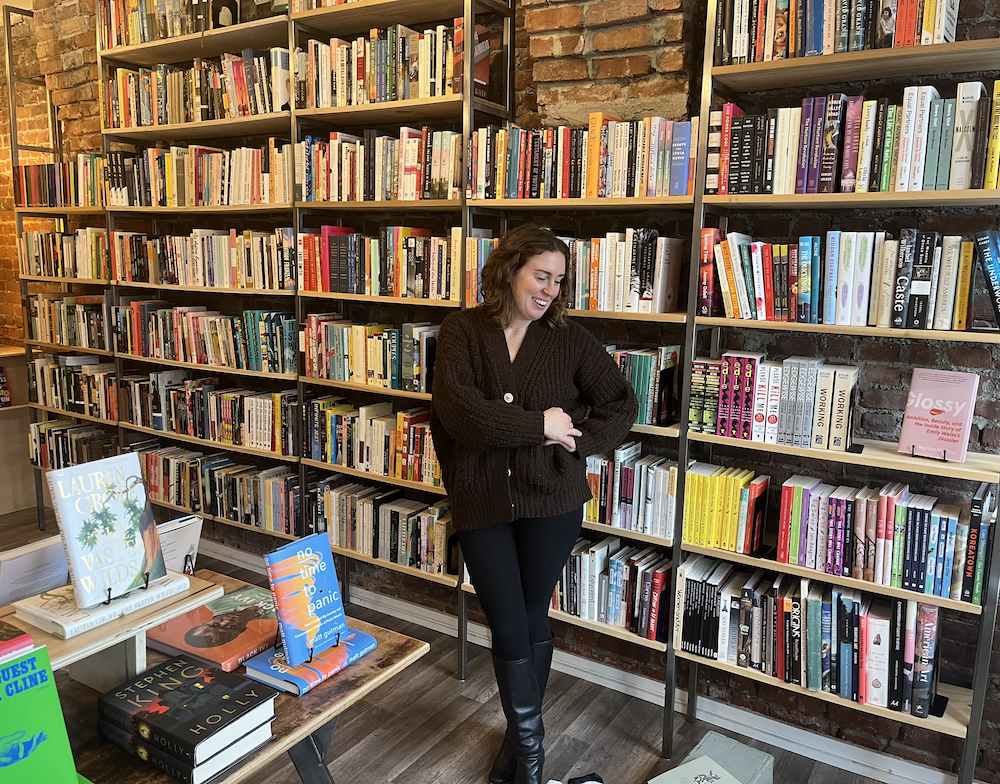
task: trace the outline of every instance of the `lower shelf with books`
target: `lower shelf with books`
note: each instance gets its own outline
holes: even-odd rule
[[[37,411],[42,411],[62,417],[73,419],[78,419],[114,427],[120,424],[115,421],[85,414],[65,410],[58,408],[43,405],[36,403],[30,402],[26,405]]]
[[[152,428],[135,425],[127,422],[121,422],[120,426],[131,431],[145,433],[170,440],[200,445],[208,448],[268,458],[281,461],[294,463],[298,461],[298,457],[294,455],[283,455],[274,451],[229,444],[220,441],[210,440],[166,430],[157,430]]]
[[[451,588],[457,588],[460,579],[455,575],[445,575],[428,572],[414,567],[400,565],[389,561],[364,555],[353,550],[337,546],[332,546],[333,553],[354,560],[385,568],[394,571],[406,574]]]
[[[630,320],[648,322],[658,322],[678,324],[686,323],[686,312],[660,313],[651,313],[608,311],[595,311],[575,309],[567,309],[567,315],[578,317],[584,317],[599,318],[611,320]]]
[[[633,424],[629,432],[658,436],[668,438],[678,438],[680,431],[679,425],[664,426],[640,424]]]
[[[340,473],[370,480],[381,483],[388,484],[441,495],[447,495],[446,489],[442,486],[435,486],[431,484],[403,479],[392,476],[388,476],[372,473],[368,471],[351,468],[341,465],[304,458],[300,461],[308,466],[336,473]]]
[[[316,378],[309,376],[300,376],[299,378],[304,384],[322,386],[368,393],[398,397],[403,397],[430,401],[431,393],[416,392],[362,383]]]
[[[712,659],[676,649],[674,654],[679,658],[753,680],[768,684],[809,697],[815,698],[863,712],[963,739],[966,737],[971,712],[972,690],[943,683],[938,684],[937,695],[948,698],[947,707],[942,717],[921,718],[890,709],[857,703],[823,691],[813,691],[798,684],[788,683],[754,669]]]
[[[708,317],[698,316],[696,320],[696,326],[705,328],[728,327],[740,329],[744,328],[777,331],[789,331],[873,337],[886,337],[894,340],[911,339],[937,341],[1000,344],[1000,332],[987,332],[952,330],[927,330],[884,328],[830,324],[820,324],[804,322],[782,322],[747,319],[732,319],[724,317]]]
[[[209,371],[215,373],[221,373],[229,375],[241,375],[280,380],[295,381],[297,376],[293,374],[268,372],[217,365],[213,365],[141,356],[117,351],[116,356],[126,360],[150,364]]]
[[[112,357],[114,352],[108,350],[75,346],[55,343],[51,343],[29,339],[24,342],[27,345],[45,352],[68,352],[82,354],[89,354],[101,356]]]
[[[672,542],[661,537],[625,529],[613,527],[607,524],[592,521],[584,520],[581,526],[585,529],[608,535],[618,536],[631,541],[639,541],[668,548],[672,546]]]
[[[191,514],[195,514],[206,520],[211,521],[246,530],[252,530],[257,533],[293,541],[298,539],[299,537],[281,532],[253,527],[222,517],[206,514],[202,512],[195,512],[185,507],[149,497],[149,501],[152,505],[175,511]]]

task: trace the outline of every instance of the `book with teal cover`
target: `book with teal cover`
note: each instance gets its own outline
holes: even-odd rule
[[[143,480],[138,453],[127,453],[49,472],[46,477],[67,556],[77,604],[82,609],[94,607],[105,601],[121,596],[166,576],[166,568],[155,523]]]
[[[43,782],[54,784],[72,784],[77,781],[77,775],[53,673],[46,647],[42,646],[0,662],[0,681],[3,685],[0,695],[0,782]]]
[[[245,662],[247,677],[300,696],[320,684],[377,647],[376,639],[367,633],[348,628],[338,644],[315,656],[311,662],[289,667],[281,650],[272,648]]]
[[[279,629],[287,663],[293,667],[304,663],[337,643],[347,630],[347,623],[332,556],[329,533],[317,533],[295,541],[264,555],[270,586],[275,598]]]

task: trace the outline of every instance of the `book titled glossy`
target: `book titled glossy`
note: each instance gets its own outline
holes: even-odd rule
[[[188,655],[181,654],[132,678],[101,696],[98,702],[99,718],[128,732],[136,732],[140,738],[183,762],[196,766],[206,761],[273,717],[273,704],[277,691],[268,686],[216,668]]]
[[[147,584],[166,576],[166,569],[155,524],[143,482],[138,453],[128,453],[48,472],[47,479],[55,512],[66,550],[77,603],[82,609],[91,608],[109,599],[121,596]]]
[[[898,448],[899,452],[957,462],[965,462],[979,382],[978,374],[923,368],[914,368]]]
[[[290,666],[299,665],[335,644],[348,631],[328,534],[320,533],[305,537],[264,555],[270,586],[275,598],[278,622],[286,659]]]
[[[277,629],[274,596],[268,589],[247,585],[149,630],[146,637],[149,646],[169,654],[188,653],[205,660],[228,672],[233,670],[248,659],[274,645]]]
[[[282,651],[272,648],[246,662],[246,676],[294,694],[300,695],[317,686],[376,648],[377,643],[374,637],[364,632],[348,629],[341,638],[340,643],[315,656],[311,662],[292,667],[287,664]]]

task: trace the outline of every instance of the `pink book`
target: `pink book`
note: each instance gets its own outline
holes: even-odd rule
[[[898,448],[901,453],[964,463],[966,458],[979,381],[978,374],[923,368],[914,368]]]
[[[864,96],[850,96],[846,100],[844,134],[843,155],[841,171],[841,192],[850,193],[855,191],[860,145],[860,128]]]
[[[733,401],[733,390],[734,376],[732,370],[733,359],[726,353],[722,358],[720,372],[720,379],[718,409],[717,432],[720,436],[729,436]]]

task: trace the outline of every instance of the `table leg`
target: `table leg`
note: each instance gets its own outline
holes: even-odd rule
[[[339,720],[337,716],[291,748],[288,752],[303,784],[335,784],[324,762],[324,758],[331,742]]]

